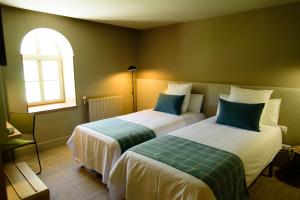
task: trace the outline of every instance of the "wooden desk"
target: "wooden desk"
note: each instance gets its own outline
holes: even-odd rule
[[[6,122],[6,127],[9,128],[14,128],[14,133],[10,134],[8,134],[8,140],[16,139],[17,138],[21,137],[21,132],[20,132],[8,122]]]

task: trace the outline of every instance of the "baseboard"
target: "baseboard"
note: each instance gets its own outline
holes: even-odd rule
[[[43,142],[37,144],[39,151],[39,152],[47,150],[58,146],[66,144],[70,136],[66,136],[64,137],[58,138],[51,140]],[[35,150],[34,145],[30,145],[20,148],[16,149],[15,152],[16,157],[21,157],[29,155],[35,153]]]

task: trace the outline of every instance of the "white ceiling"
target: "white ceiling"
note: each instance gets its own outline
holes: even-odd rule
[[[196,20],[209,17],[217,16],[251,10],[283,4],[299,1],[300,0],[0,0],[0,4],[37,11],[65,16],[100,22],[137,29],[146,29],[171,24]]]

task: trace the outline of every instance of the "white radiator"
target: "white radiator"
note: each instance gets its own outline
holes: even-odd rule
[[[88,106],[89,118],[89,122],[107,118],[118,116],[123,114],[123,99],[122,95],[117,95],[119,96],[113,96],[97,98],[92,98],[88,99]]]

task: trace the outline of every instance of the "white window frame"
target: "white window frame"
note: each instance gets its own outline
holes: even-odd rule
[[[24,60],[25,61],[33,61],[37,62],[38,70],[38,80],[40,88],[40,93],[41,101],[32,102],[28,102],[27,97],[26,99],[28,106],[35,106],[51,104],[57,103],[61,103],[65,102],[64,80],[63,77],[63,64],[62,59],[61,52],[59,47],[53,39],[52,40],[56,47],[58,52],[58,55],[41,55],[41,51],[39,43],[37,39],[37,36],[35,36],[35,40],[36,54],[22,54],[22,64]],[[50,100],[45,100],[45,96],[44,83],[42,69],[42,61],[56,61],[58,65],[58,79],[60,91],[60,99]],[[38,82],[36,81],[26,81],[24,78],[24,83],[31,82]],[[31,33],[35,35],[37,34],[35,33]],[[23,65],[23,69],[24,71],[24,67]]]

